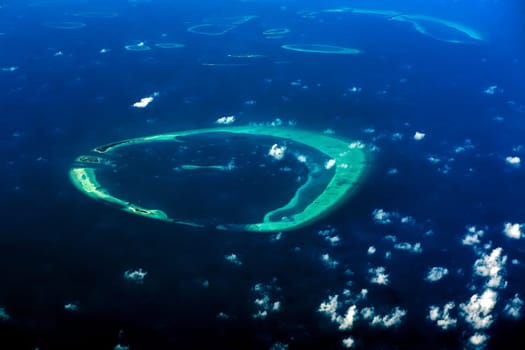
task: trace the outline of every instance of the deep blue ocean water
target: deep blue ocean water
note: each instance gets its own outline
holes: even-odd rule
[[[4,1],[0,3],[0,218],[0,349],[200,349],[338,349],[351,346],[360,349],[524,349],[525,245],[524,165],[515,162],[525,159],[525,96],[524,5],[517,1],[412,1],[392,2],[338,1],[61,1]],[[131,215],[86,197],[71,184],[67,173],[76,157],[100,145],[124,139],[180,130],[213,127],[220,116],[235,115],[235,125],[276,122],[318,132],[332,130],[336,136],[365,143],[371,164],[368,175],[354,196],[335,212],[308,227],[281,234],[232,232],[184,227]],[[434,22],[432,37],[417,31],[412,23],[382,16],[324,10],[344,7],[390,10],[397,13],[424,15],[460,23],[482,33],[484,40],[453,44],[439,38],[465,38],[465,34]],[[256,17],[222,35],[212,36],[187,32],[188,27],[249,15]],[[286,44],[322,44],[360,49],[362,54],[348,55],[295,52],[280,47]],[[445,330],[430,318],[430,306],[442,307],[451,301],[450,318],[456,323]],[[353,304],[358,312],[351,327],[340,330],[341,319]],[[148,272],[141,284],[124,278],[125,271],[140,269]],[[442,267],[449,272],[434,283],[425,280],[431,267]],[[272,28],[289,28],[281,38],[268,38],[262,32]],[[337,295],[337,308],[333,317],[320,306]],[[389,283],[379,284],[373,280],[377,267],[384,267]],[[132,108],[134,103],[147,96],[156,96],[146,108]],[[152,48],[148,51],[127,51],[124,46],[142,43]],[[165,42],[182,43],[184,47],[165,50],[154,45]],[[57,23],[82,22],[83,28],[59,29]],[[237,200],[245,207],[258,200],[239,194]],[[465,245],[464,238],[477,232],[478,243]],[[505,226],[516,225],[513,238],[504,234]],[[376,319],[365,315],[373,306]],[[396,309],[405,313],[397,319],[393,316]],[[421,140],[414,139],[415,133],[425,133]]]

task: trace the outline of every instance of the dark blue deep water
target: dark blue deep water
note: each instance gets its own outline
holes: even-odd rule
[[[519,0],[363,1],[230,0],[182,1],[152,0],[61,0],[9,1],[0,1],[0,349],[132,349],[525,349],[525,306],[525,6]],[[214,127],[218,117],[235,115],[235,125],[278,123],[317,132],[333,131],[336,137],[364,143],[370,164],[368,175],[353,197],[325,218],[299,230],[280,234],[235,232],[193,228],[131,215],[86,197],[72,185],[67,174],[76,157],[96,147],[119,140],[181,130]],[[360,49],[360,55],[297,52],[280,48],[287,44],[318,44]],[[226,197],[244,209],[263,205],[248,189]],[[187,31],[203,23],[230,30],[219,36]],[[142,188],[150,199],[159,189],[138,184],[132,189],[138,197]],[[195,185],[199,198],[215,195],[210,187]],[[148,272],[142,281],[124,277],[137,269]],[[277,28],[290,29],[279,37],[269,37],[262,32]],[[145,108],[134,108],[133,104],[150,95],[155,99]],[[454,24],[474,30],[482,36],[473,38]],[[159,48],[156,43],[180,43],[182,48]],[[392,11],[356,13],[344,8]],[[126,51],[126,44],[152,50]],[[242,24],[241,16],[255,16]]]

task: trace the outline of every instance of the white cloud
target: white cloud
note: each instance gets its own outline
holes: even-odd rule
[[[502,255],[502,248],[498,247],[493,250],[490,255],[484,254],[475,262],[473,267],[475,274],[480,276],[489,278],[487,282],[486,281],[486,286],[490,288],[505,288],[507,283],[503,278],[505,271],[504,265],[505,265],[507,260],[507,256]]]
[[[511,318],[517,319],[521,318],[521,310],[524,304],[524,301],[520,298],[518,294],[516,293],[512,299],[508,301],[504,309],[504,311],[505,315]]]
[[[395,214],[387,212],[382,209],[376,209],[372,212],[372,216],[375,223],[382,224],[388,224],[392,222],[392,217],[396,215]]]
[[[326,170],[328,170],[332,168],[336,163],[336,160],[334,159],[330,159],[326,161],[324,166]]]
[[[502,93],[503,91],[503,89],[498,87],[497,85],[493,85],[488,87],[484,90],[484,93],[489,95],[493,95],[497,93]]]
[[[519,167],[521,162],[521,161],[520,157],[516,156],[507,156],[505,159],[506,163],[515,167]]]
[[[19,69],[19,67],[15,66],[12,66],[8,67],[2,67],[0,70],[6,72],[13,72]]]
[[[159,92],[155,92],[151,95],[140,99],[140,101],[133,103],[133,105],[132,106],[136,108],[144,108],[148,106],[155,98],[159,96]]]
[[[338,295],[333,295],[335,296],[329,296],[327,301],[320,304],[318,311],[325,314],[330,317],[331,321],[334,322],[337,320],[337,311],[339,304],[338,299]]]
[[[396,242],[397,241],[397,237],[394,235],[387,235],[383,238],[392,242]]]
[[[414,244],[413,244],[406,242],[399,242],[401,243],[397,243],[394,245],[394,249],[403,250],[407,251],[411,253],[421,253],[422,251],[421,244],[418,242]]]
[[[339,265],[339,262],[332,258],[330,256],[327,252],[326,254],[321,255],[321,260],[325,266],[329,268],[334,269]]]
[[[515,239],[520,239],[523,235],[524,234],[520,231],[523,225],[516,223],[505,222],[507,223],[504,223],[504,227],[503,232],[507,237]]]
[[[406,224],[412,224],[412,226],[416,222],[414,218],[410,216],[405,216],[401,218],[401,223]]]
[[[419,141],[423,139],[426,135],[426,134],[422,132],[416,131],[414,134],[413,139],[417,141]]]
[[[268,154],[277,160],[281,160],[284,156],[284,154],[286,150],[286,146],[280,146],[276,144],[274,144],[269,151]]]
[[[216,317],[218,319],[230,319],[231,317],[231,316],[221,311],[221,312],[218,313]]]
[[[348,146],[349,149],[363,149],[365,148],[365,144],[360,141],[355,141],[351,143]]]
[[[279,312],[281,308],[281,302],[278,300],[272,299],[271,295],[280,290],[280,288],[275,285],[275,279],[272,284],[259,283],[255,284],[252,289],[256,295],[254,301],[256,312],[251,316],[256,319],[262,319],[266,318],[269,314],[275,312]]]
[[[339,330],[343,331],[348,330],[352,328],[354,323],[357,319],[358,318],[358,314],[356,305],[351,305],[348,309],[344,317],[338,316],[336,320],[337,323],[339,323]]]
[[[9,313],[8,315],[6,311],[5,308],[1,307],[0,307],[0,321],[8,321],[10,318]]]
[[[489,288],[483,292],[481,296],[477,294],[472,295],[468,303],[459,304],[466,322],[470,324],[475,329],[488,329],[493,322],[493,318],[491,314],[497,300],[497,292]]]
[[[287,350],[288,348],[288,344],[284,343],[276,342],[268,349],[271,350]]]
[[[350,348],[354,347],[355,343],[354,339],[350,336],[348,336],[348,337],[342,340],[342,344],[344,348]]]
[[[302,163],[306,163],[307,159],[308,158],[304,155],[301,154],[296,157],[299,162]]]
[[[341,240],[339,236],[337,235],[337,231],[336,229],[332,227],[327,227],[329,228],[319,230],[317,235],[323,236],[325,240],[329,242],[331,246],[338,246]]]
[[[236,254],[232,253],[233,254],[225,255],[224,257],[227,261],[231,262],[231,263],[239,266],[243,264]]]
[[[426,317],[437,324],[437,326],[444,330],[455,327],[457,323],[457,319],[450,317],[450,311],[455,308],[455,302],[449,302],[441,308],[437,306],[429,306],[429,315]]]
[[[234,123],[236,119],[235,116],[231,115],[227,115],[229,116],[223,116],[218,118],[215,122],[216,124],[227,125]]]
[[[467,228],[467,232],[464,237],[462,241],[463,245],[475,245],[480,243],[480,238],[484,235],[484,231],[481,229],[477,229],[476,226],[468,226]]]
[[[369,320],[373,318],[375,313],[375,308],[373,307],[366,307],[362,309],[361,310],[361,315],[365,320]]]
[[[488,340],[488,336],[485,334],[477,332],[469,338],[469,344],[473,346],[477,349],[483,348]]]
[[[333,236],[329,236],[325,237],[325,240],[329,242],[331,246],[335,246],[339,245],[341,240],[339,236],[337,235]]]
[[[386,270],[385,267],[379,266],[381,267],[374,268],[370,268],[369,270],[369,274],[371,274],[370,282],[374,284],[384,285],[388,285],[389,283],[389,274],[386,274]]]
[[[134,270],[131,269],[124,272],[124,279],[132,281],[138,283],[143,283],[144,279],[148,273],[148,272],[142,269],[143,268],[138,268],[140,269]]]
[[[372,326],[380,326],[385,328],[389,328],[394,326],[398,326],[402,321],[403,317],[407,314],[407,311],[400,308],[396,306],[390,313],[383,316],[379,315],[374,315],[370,324]]]
[[[398,132],[392,134],[391,139],[394,141],[398,141],[403,139],[403,134],[402,134]]]
[[[444,277],[449,273],[448,269],[444,267],[432,267],[428,272],[425,278],[425,281],[430,282],[436,282],[440,280]]]
[[[257,310],[257,312],[251,316],[255,319],[264,319],[268,316],[268,312],[265,310]]]
[[[78,303],[72,302],[64,305],[64,309],[68,311],[75,312],[79,310],[79,306]]]
[[[369,255],[373,255],[376,251],[376,248],[374,246],[370,246],[367,251],[368,256]]]
[[[399,170],[396,168],[392,168],[388,170],[387,173],[389,175],[394,175],[399,173]]]

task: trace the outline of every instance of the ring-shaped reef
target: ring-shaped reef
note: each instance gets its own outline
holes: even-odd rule
[[[240,25],[248,22],[256,18],[257,18],[257,16],[249,15],[244,15],[240,16],[236,16],[216,17],[212,17],[204,18],[201,22],[216,24],[223,24]]]
[[[332,54],[359,54],[363,52],[358,49],[329,45],[319,44],[287,44],[280,46],[284,49],[301,52],[313,53]]]
[[[290,29],[286,28],[272,28],[263,31],[263,35],[268,36],[282,35],[290,33]]]
[[[236,26],[231,24],[222,24],[209,23],[205,24],[201,24],[192,26],[186,29],[188,32],[205,35],[214,36],[218,36],[223,35],[232,30],[236,28]]]
[[[167,49],[183,48],[186,45],[179,43],[171,43],[165,42],[163,43],[156,43],[155,46],[160,48]]]
[[[484,37],[477,31],[464,25],[451,21],[434,17],[422,15],[402,14],[389,18],[392,20],[411,23],[413,25],[415,30],[422,34],[430,37],[434,39],[451,43],[469,43],[477,41],[484,41]]]
[[[129,51],[148,51],[152,49],[150,46],[144,44],[144,43],[141,43],[137,44],[125,45],[125,49]]]
[[[369,163],[368,155],[363,147],[352,147],[350,142],[326,134],[291,128],[251,125],[235,127],[222,127],[182,131],[119,141],[95,148],[88,154],[78,156],[69,172],[70,178],[75,187],[88,196],[129,213],[149,218],[198,227],[213,227],[220,230],[263,232],[277,232],[294,230],[312,223],[327,215],[340,206],[358,189],[366,174]]]
[[[86,26],[86,23],[80,22],[69,21],[66,21],[62,22],[48,22],[44,24],[47,27],[57,29],[68,29],[66,30],[73,29],[78,29],[82,28]]]
[[[459,23],[441,18],[423,15],[404,13],[400,11],[376,9],[368,9],[344,7],[330,9],[324,10],[325,13],[346,13],[368,15],[380,17],[389,20],[411,23],[416,31],[420,33],[436,40],[452,43],[471,43],[479,41],[484,41],[485,39],[481,33],[474,29]]]

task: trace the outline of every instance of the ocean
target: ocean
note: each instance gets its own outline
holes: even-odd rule
[[[524,133],[525,129],[525,6],[519,1],[359,1],[211,0],[190,2],[159,0],[0,1],[0,195],[0,349],[305,349],[523,349],[525,277]],[[94,148],[153,135],[243,126],[251,130],[307,130],[315,141],[333,138],[347,142],[349,150],[366,154],[366,169],[345,198],[303,225],[271,233],[241,229],[250,219],[261,220],[272,205],[285,205],[309,178],[327,181],[311,193],[320,194],[333,174],[358,165],[337,162],[340,152],[330,156],[313,141],[247,133],[238,138],[210,141],[204,137],[167,145],[139,143],[107,155]],[[104,163],[92,167],[106,171],[98,179],[121,203],[91,198],[71,182],[71,169],[93,166],[78,162],[78,156],[99,154]],[[161,199],[181,220],[204,225],[184,225],[125,212],[128,205],[154,207]],[[237,221],[236,229],[219,227]],[[177,180],[190,173],[182,185]]]

